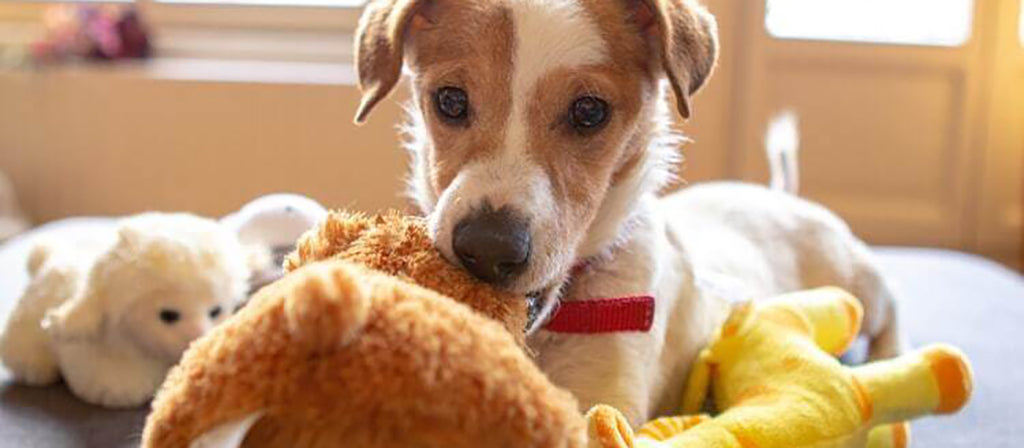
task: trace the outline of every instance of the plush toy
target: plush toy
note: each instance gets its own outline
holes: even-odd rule
[[[307,197],[293,194],[271,194],[253,200],[236,212],[224,217],[221,222],[236,233],[243,245],[251,250],[253,273],[250,283],[253,292],[261,287],[279,279],[283,274],[283,258],[294,250],[297,239],[327,215],[327,211],[317,202]]]
[[[521,349],[527,311],[524,297],[495,290],[448,263],[435,251],[422,221],[393,214],[374,218],[334,213],[300,240],[298,251],[285,262],[290,274],[259,291],[235,317],[192,345],[156,396],[143,433],[143,447],[420,447],[586,447],[586,423],[571,395],[553,386]]]
[[[63,378],[73,392],[85,401],[112,407],[137,406],[149,399],[190,342],[223,320],[245,299],[249,274],[245,251],[235,235],[216,221],[185,214],[150,213],[122,219],[115,233],[82,247],[64,247],[43,243],[34,247],[27,265],[32,279],[0,336],[0,359],[18,382],[44,386]]]
[[[863,312],[858,301],[838,288],[824,288],[784,296],[763,302],[747,303],[737,307],[703,352],[691,373],[682,409],[691,416],[662,418],[646,424],[634,435],[621,414],[609,407],[596,407],[589,415],[589,428],[596,445],[602,448],[646,447],[650,448],[721,447],[799,448],[804,447],[903,447],[908,441],[906,419],[934,413],[943,414],[956,412],[968,401],[972,388],[972,374],[964,354],[949,346],[935,345],[892,359],[851,368],[843,366],[833,357],[844,352],[858,332]],[[704,405],[709,388],[720,414],[713,418],[696,414]]]

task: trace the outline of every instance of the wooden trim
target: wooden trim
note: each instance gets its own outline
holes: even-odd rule
[[[139,0],[148,15],[156,26],[176,26],[261,29],[266,30],[309,30],[354,33],[362,10],[362,7],[285,6],[223,5],[158,3],[151,0]]]

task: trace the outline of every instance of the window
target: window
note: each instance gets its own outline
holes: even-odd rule
[[[772,36],[783,39],[798,39],[937,46],[958,46],[964,44],[971,36],[974,0],[767,0],[766,17],[766,29]]]
[[[307,7],[311,6],[328,7],[353,7],[360,6],[366,2],[366,0],[16,0],[20,2],[31,3],[137,3],[141,4],[150,3],[166,3],[189,4],[218,5],[250,5],[273,6],[290,6]]]
[[[42,35],[45,12],[57,4],[91,3],[112,4],[137,4],[145,21],[156,31],[155,49],[158,56],[170,58],[188,58],[301,62],[349,63],[352,59],[352,38],[365,0],[43,0],[0,0],[0,56],[5,45],[22,47],[38,39]]]
[[[360,6],[365,3],[365,0],[155,0],[156,2],[165,3],[219,5],[252,5],[271,6],[334,7],[353,7]]]
[[[42,0],[0,0],[0,22],[12,19],[40,19],[47,8],[54,4],[94,3],[109,4],[137,4],[147,20],[158,27],[173,26],[272,29],[311,29],[329,31],[350,31],[355,28],[362,6],[367,0]]]

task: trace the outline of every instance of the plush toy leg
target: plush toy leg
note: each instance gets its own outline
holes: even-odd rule
[[[624,415],[615,408],[605,405],[598,405],[589,410],[586,416],[588,424],[588,448],[634,448],[634,434]]]
[[[699,412],[705,403],[710,386],[711,366],[710,362],[711,356],[710,352],[704,349],[699,355],[697,361],[693,364],[684,393],[682,406],[681,409],[684,414],[695,414]]]
[[[971,394],[973,386],[972,373],[965,355],[955,348],[944,345],[933,345],[891,360],[879,361],[852,369],[854,378],[864,394],[870,417],[870,425],[887,424],[935,413],[943,414],[956,412],[965,405]]]
[[[700,415],[665,417],[648,422],[634,434],[624,416],[615,408],[604,405],[597,405],[587,413],[588,429],[588,448],[743,448],[753,446],[751,442],[732,432],[723,425],[717,425],[709,415]]]
[[[666,417],[660,418],[646,423],[637,433],[637,438],[644,438],[656,441],[665,441],[693,427],[711,419],[709,415],[697,415]]]
[[[873,428],[870,432],[868,438],[867,448],[905,448],[909,446],[910,438],[910,428],[907,422],[892,423],[894,424],[883,425]]]
[[[833,287],[827,287],[788,294],[766,300],[761,306],[761,317],[785,323],[809,331],[816,344],[824,351],[837,356],[846,351],[860,330],[863,308],[857,299],[842,289]]]

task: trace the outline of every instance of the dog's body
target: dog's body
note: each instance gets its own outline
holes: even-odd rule
[[[414,98],[410,106],[409,146],[414,158],[411,194],[428,218],[439,251],[486,281],[540,297],[536,322],[543,323],[559,302],[652,293],[656,298],[654,325],[650,332],[576,336],[537,331],[530,340],[542,368],[557,383],[575,393],[584,407],[603,402],[620,408],[634,424],[675,408],[691,361],[727,312],[729,302],[828,284],[847,288],[865,302],[868,336],[875,356],[889,355],[897,348],[891,296],[871,263],[866,249],[834,214],[785,192],[750,185],[722,184],[693,187],[662,199],[657,195],[671,177],[681,139],[671,133],[664,85],[672,87],[681,116],[690,116],[690,98],[709,77],[717,55],[716,25],[711,15],[693,0],[379,0],[369,3],[358,33],[357,60],[364,99],[356,118],[359,122],[395,86],[404,65],[412,76]],[[582,260],[590,267],[581,274],[570,274]]]
[[[898,349],[890,293],[879,278],[867,250],[833,214],[817,205],[785,193],[753,185],[737,183],[716,183],[693,187],[661,199],[650,195],[640,199],[629,237],[573,281],[562,300],[577,300],[651,293],[657,298],[654,324],[651,332],[598,335],[555,334],[541,330],[529,341],[538,353],[538,362],[553,381],[575,392],[583,407],[606,402],[624,411],[634,425],[656,416],[677,412],[689,365],[727,314],[730,302],[771,296],[779,293],[826,285],[840,285],[863,299],[866,310],[865,332],[876,336],[873,355],[886,357]]]

